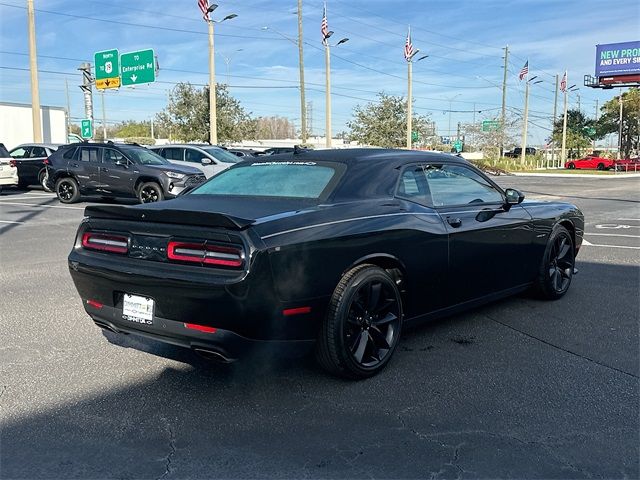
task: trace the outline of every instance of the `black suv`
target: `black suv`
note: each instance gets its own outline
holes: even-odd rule
[[[87,143],[73,144],[60,148],[47,159],[47,186],[55,191],[60,201],[64,203],[75,203],[82,194],[91,195],[99,195],[107,198],[120,197],[135,197],[142,203],[153,202],[175,197],[185,189],[199,184],[205,181],[205,176],[201,171],[193,167],[173,164],[148,149],[138,145],[126,144],[109,143]]]

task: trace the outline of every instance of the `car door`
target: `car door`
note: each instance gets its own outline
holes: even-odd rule
[[[452,304],[468,301],[530,282],[534,279],[535,261],[531,254],[533,238],[533,227],[531,215],[520,205],[506,206],[503,192],[487,178],[464,164],[444,164],[426,164],[427,180],[433,206],[443,220],[449,237],[449,297]]]
[[[77,180],[82,191],[90,192],[94,192],[99,189],[100,181],[100,174],[102,151],[101,147],[93,146],[87,146],[83,145],[77,149],[77,151],[73,158],[69,161],[67,169]]]
[[[115,195],[120,196],[133,194],[135,182],[137,175],[133,172],[132,163],[118,150],[111,148],[103,148],[102,162],[100,170],[100,190]]]
[[[178,164],[180,165],[184,165],[184,155],[185,149],[181,147],[166,147],[163,149],[162,156],[172,163]]]
[[[29,183],[30,172],[29,163],[29,158],[31,150],[31,147],[27,146],[23,146],[12,149],[9,153],[12,158],[16,160],[16,164],[18,172],[19,181],[21,184],[28,185]]]
[[[215,173],[218,161],[211,156],[200,150],[195,148],[185,148],[185,162],[190,166],[197,168],[203,172],[207,178],[211,177]],[[203,165],[202,162],[205,158],[211,161],[211,164],[207,165]]]
[[[46,148],[41,146],[32,146],[30,151],[29,160],[26,164],[27,169],[26,173],[29,184],[39,184],[39,175],[41,171],[45,168],[44,161],[49,156]]]

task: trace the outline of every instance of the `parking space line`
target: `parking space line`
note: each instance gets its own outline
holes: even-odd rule
[[[640,250],[640,247],[632,246],[611,245],[592,244],[592,243],[587,242],[583,242],[583,246],[596,247],[614,248],[625,249],[635,249]]]
[[[84,210],[84,207],[75,207],[55,205],[44,205],[24,203],[14,202],[3,202],[0,204],[5,205],[14,205],[30,207],[48,208],[71,209],[80,210]]]
[[[15,195],[3,197],[0,197],[0,201],[11,200],[23,200],[32,199],[49,198],[53,198],[57,195],[53,194],[24,194],[20,195]]]
[[[636,221],[640,222],[640,219],[634,218],[620,218],[616,220],[623,221]]]
[[[634,235],[620,234],[600,233],[593,233],[585,232],[585,235],[596,236],[617,237],[636,238],[640,238],[640,235]]]
[[[0,220],[0,223],[11,224],[23,224],[26,222],[14,221],[6,221]]]

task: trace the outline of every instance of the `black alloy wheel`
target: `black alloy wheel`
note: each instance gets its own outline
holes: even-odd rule
[[[600,163],[597,166],[597,170],[603,171],[604,170],[605,170],[604,164]]]
[[[348,378],[367,378],[379,372],[389,361],[398,343],[402,325],[402,307],[400,295],[395,281],[385,270],[373,265],[360,265],[345,274],[334,292],[318,343],[317,356],[319,363],[329,372]]]
[[[80,195],[79,188],[78,184],[75,179],[69,177],[65,178],[59,179],[56,183],[55,191],[58,198],[62,203],[74,203],[79,199]]]
[[[162,190],[158,184],[154,182],[143,183],[139,188],[138,193],[138,198],[141,203],[150,203],[157,202],[163,200],[163,194]]]
[[[575,266],[575,258],[573,242],[570,234],[563,226],[558,226],[552,233],[548,242],[540,272],[537,287],[543,298],[552,299],[557,299],[563,296],[568,290],[572,280]]]
[[[574,169],[576,168],[574,163],[569,163],[568,168],[570,169]]]

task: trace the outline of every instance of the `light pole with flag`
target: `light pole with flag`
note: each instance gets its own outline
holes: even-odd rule
[[[209,142],[213,145],[217,144],[217,118],[216,91],[214,47],[214,24],[223,22],[237,17],[237,14],[229,14],[221,20],[216,22],[210,18],[210,14],[219,6],[216,4],[209,5],[208,0],[197,0],[200,9],[203,15],[203,19],[207,22],[208,26],[209,54],[209,113],[210,129]]]
[[[568,111],[567,98],[567,85],[568,79],[567,72],[565,69],[565,72],[560,83],[560,89],[563,93],[564,101],[564,109],[562,137],[561,153],[560,162],[563,165],[566,161],[566,145],[567,123],[567,115]]]
[[[326,1],[323,6],[323,16],[321,22],[321,30],[322,42],[325,48],[325,60],[326,82],[326,103],[325,122],[326,120],[325,135],[326,139],[325,146],[330,149],[332,145],[331,108],[331,96],[330,51],[330,46],[329,39],[333,34],[335,32],[329,30],[326,12]],[[335,46],[341,45],[349,40],[348,38],[342,38]]]
[[[415,55],[419,52],[419,49],[414,49],[411,38],[410,26],[409,26],[406,40],[404,48],[404,57],[407,63],[408,70],[407,79],[408,83],[407,108],[407,125],[406,148],[411,149],[413,140],[412,135],[412,67]],[[428,55],[425,55],[416,60],[416,62],[428,57]]]

